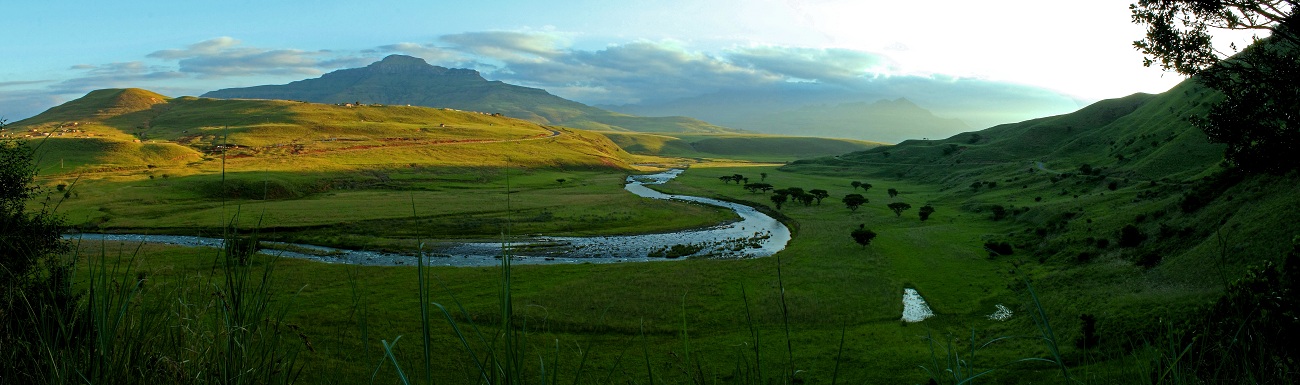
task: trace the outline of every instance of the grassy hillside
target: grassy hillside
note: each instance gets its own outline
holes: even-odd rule
[[[1049,315],[1063,323],[1057,330],[1078,328],[1082,313],[1095,316],[1104,354],[1117,355],[1158,335],[1169,335],[1171,326],[1202,317],[1203,306],[1221,295],[1229,283],[1242,278],[1248,268],[1268,262],[1280,264],[1300,231],[1300,198],[1292,191],[1300,180],[1296,174],[1243,176],[1220,169],[1223,147],[1209,142],[1187,119],[1201,114],[1218,96],[1190,81],[1160,95],[1139,94],[1103,101],[1069,114],[1004,125],[939,140],[914,140],[851,154],[794,162],[782,171],[832,176],[874,183],[878,188],[901,181],[933,185],[942,193],[931,199],[961,208],[961,215],[977,216],[1006,227],[982,236],[983,241],[1006,242],[1015,250],[1013,256],[988,256],[1035,283]]]
[[[482,113],[419,107],[366,105],[353,107],[286,101],[256,100],[224,100],[188,97],[173,99],[140,89],[98,90],[34,117],[15,123],[5,131],[24,136],[46,138],[39,141],[43,175],[67,174],[98,170],[150,169],[160,167],[178,167],[206,172],[218,166],[224,153],[228,172],[243,170],[351,169],[369,164],[470,165],[504,164],[507,158],[520,165],[627,169],[626,153],[601,136],[565,128],[555,128],[521,120]]]
[[[604,132],[604,134],[626,151],[635,154],[703,159],[703,158],[777,162],[782,162],[813,157],[836,155],[882,146],[882,143],[843,139],[754,134],[693,134],[665,133],[657,134]]]
[[[618,234],[702,227],[730,219],[730,214],[715,209],[670,202],[645,203],[621,189],[622,178],[634,168],[627,161],[633,157],[601,134],[482,113],[420,107],[363,105],[351,107],[288,101],[169,98],[140,89],[99,90],[5,129],[5,133],[27,138],[37,149],[42,183],[51,190],[68,192],[60,207],[71,223],[88,231],[199,233],[219,230],[239,208],[260,213],[241,217],[240,227],[273,229],[286,239],[353,247],[383,247],[404,241],[411,230],[430,223],[457,229],[441,236],[467,238],[493,237],[510,213],[498,205],[508,194],[518,200],[514,213],[529,213],[539,219],[518,224],[519,231],[555,234]],[[412,214],[411,203],[428,202],[433,210]],[[505,175],[514,172],[511,190],[506,193]]]

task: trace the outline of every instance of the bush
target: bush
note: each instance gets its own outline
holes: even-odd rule
[[[1012,245],[1005,241],[997,242],[999,241],[988,241],[982,246],[989,251],[991,256],[1001,256],[1012,255],[1014,252]]]
[[[1121,247],[1135,247],[1145,241],[1147,237],[1143,232],[1135,226],[1130,224],[1122,228],[1119,235],[1118,245]]]

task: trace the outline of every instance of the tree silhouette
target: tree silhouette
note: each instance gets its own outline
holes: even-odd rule
[[[861,205],[868,203],[868,199],[860,194],[848,194],[841,200],[850,210],[855,212]]]
[[[1192,123],[1205,132],[1211,142],[1225,144],[1225,162],[1241,171],[1281,173],[1300,167],[1300,158],[1293,155],[1300,146],[1300,101],[1300,70],[1300,35],[1296,34],[1298,2],[1290,0],[1250,0],[1228,1],[1198,0],[1140,0],[1130,7],[1133,21],[1147,28],[1145,38],[1133,44],[1143,54],[1145,67],[1155,65],[1192,77],[1204,85],[1221,93],[1224,99],[1210,107],[1208,115],[1193,118]],[[1240,52],[1235,45],[1230,45],[1231,53],[1216,50],[1214,30],[1250,30],[1268,34]]]
[[[863,249],[870,244],[877,234],[871,230],[865,228],[865,224],[860,224],[859,228],[852,231],[851,236],[855,242],[861,245]]]
[[[810,206],[816,197],[811,194],[805,193],[801,193],[793,196],[796,200],[802,203],[806,206]]]
[[[776,205],[776,209],[780,210],[783,204],[788,200],[788,196],[785,194],[778,194],[771,195],[770,200]]]
[[[903,202],[894,202],[887,205],[888,208],[895,212],[896,217],[901,217],[902,212],[911,208],[911,205]]]
[[[761,174],[760,172],[761,181],[766,181],[764,180],[768,177],[768,173],[764,172],[762,172]]]
[[[894,188],[888,188],[887,192],[890,198],[895,198],[900,193]]]
[[[822,204],[821,203],[822,199],[829,197],[829,191],[822,189],[813,189],[808,191],[811,195],[815,198],[818,205]]]
[[[851,185],[856,192],[857,187],[858,189],[862,184],[862,182],[858,181],[853,181],[852,180]]]
[[[919,209],[919,216],[921,221],[925,221],[936,211],[931,205],[927,204]]]

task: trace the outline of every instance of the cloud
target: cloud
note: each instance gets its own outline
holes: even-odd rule
[[[475,32],[447,35],[442,36],[438,39],[450,44],[458,51],[497,60],[512,62],[553,60],[566,52],[561,47],[567,44],[566,39],[554,34],[494,31],[487,32]]]
[[[171,80],[185,77],[185,75],[170,68],[161,66],[151,66],[139,61],[121,62],[98,65],[80,65],[72,67],[81,71],[81,75],[50,85],[46,91],[57,95],[76,94],[83,93],[96,89],[120,87],[141,87],[145,83],[164,80]]]
[[[865,78],[886,75],[896,70],[896,64],[890,59],[884,56],[866,52],[843,49],[819,49],[795,47],[776,47],[768,46],[736,49],[727,53],[726,57],[735,64],[794,79],[846,84]]]
[[[251,47],[244,47],[240,41],[229,37],[220,37],[189,45],[186,49],[171,49],[156,51],[145,57],[169,61],[177,61],[180,72],[197,76],[201,78],[214,78],[240,76],[275,75],[315,75],[323,73],[325,69],[338,68],[331,66],[339,63],[331,51],[308,51],[293,49],[266,49]]]
[[[32,80],[30,81],[14,81],[0,82],[0,88],[13,87],[19,87],[23,86],[30,85],[40,84],[53,82],[55,80]]]

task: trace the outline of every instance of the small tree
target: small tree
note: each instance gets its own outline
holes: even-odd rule
[[[861,205],[868,203],[868,199],[860,194],[848,194],[841,200],[850,210],[855,212]]]
[[[766,181],[764,180],[768,177],[768,173],[764,172],[762,173],[760,173],[761,181]]]
[[[788,200],[788,196],[785,194],[778,194],[771,195],[770,200],[776,205],[776,209],[780,210],[783,204]]]
[[[815,199],[815,197],[811,194],[805,193],[801,193],[793,197],[797,200],[802,203],[806,206],[810,206]]]
[[[562,185],[567,181],[567,180],[563,178],[558,178],[560,179],[556,179],[556,183],[557,182]]]
[[[874,186],[869,183],[864,183],[861,183],[859,187],[860,187],[863,189],[864,193],[866,192]]]
[[[853,181],[852,180],[851,185],[856,192],[857,187],[858,189],[862,184],[862,182],[858,181]]]
[[[894,202],[887,205],[888,208],[895,212],[896,217],[901,217],[901,213],[911,208],[910,204],[902,202]]]
[[[900,193],[894,188],[890,188],[886,191],[891,199],[896,197]]]
[[[871,230],[865,228],[865,224],[860,224],[859,228],[851,232],[851,236],[855,242],[861,245],[863,249],[870,244],[877,234]]]
[[[921,221],[925,221],[936,211],[931,205],[927,204],[919,209],[919,216]]]
[[[1146,240],[1147,236],[1143,233],[1136,226],[1129,224],[1122,228],[1120,232],[1118,243],[1120,247],[1136,247],[1144,241]]]
[[[815,198],[818,205],[822,204],[821,203],[822,199],[829,197],[829,191],[822,189],[813,189],[808,191],[811,195]]]

